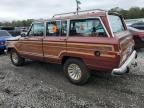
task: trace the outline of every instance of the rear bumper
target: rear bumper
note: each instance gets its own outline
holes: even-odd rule
[[[111,74],[114,75],[122,75],[126,73],[127,73],[128,69],[130,66],[131,65],[136,65],[137,64],[136,60],[137,56],[137,52],[135,51],[133,51],[133,53],[131,55],[123,65],[119,68],[113,69]]]

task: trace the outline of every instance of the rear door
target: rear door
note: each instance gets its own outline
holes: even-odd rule
[[[42,44],[44,33],[44,23],[36,23],[32,24],[32,25],[29,32],[28,31],[28,35],[26,37],[22,37],[20,40],[19,45],[19,50],[21,54],[25,57],[36,60],[43,60],[43,51]]]
[[[55,21],[47,22],[46,25],[46,36],[44,38],[43,43],[44,55],[45,61],[50,62],[56,63],[60,61],[61,57],[60,57],[62,53],[66,52],[66,48],[67,32],[67,21],[65,20],[63,21]]]

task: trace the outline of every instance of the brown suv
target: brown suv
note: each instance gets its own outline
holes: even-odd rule
[[[83,11],[79,12],[79,15],[68,15],[73,13],[60,14],[55,16],[51,19],[44,21],[39,21],[33,22],[29,30],[28,34],[17,39],[9,40],[7,43],[7,47],[10,52],[10,56],[11,60],[14,65],[19,66],[23,65],[26,58],[27,59],[36,60],[46,62],[61,64],[63,65],[65,75],[72,83],[77,84],[83,84],[87,81],[90,76],[90,70],[93,70],[109,72],[113,75],[121,75],[129,71],[128,67],[133,63],[135,63],[135,59],[137,55],[134,49],[134,42],[131,35],[128,31],[122,16],[116,13],[111,13],[101,10],[95,10],[91,10]]]

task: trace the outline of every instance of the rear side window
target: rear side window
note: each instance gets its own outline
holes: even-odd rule
[[[111,26],[113,33],[117,33],[120,32],[125,31],[125,28],[122,20],[119,16],[113,15],[109,15],[110,26]]]
[[[52,22],[47,22],[46,32],[47,36],[66,36],[67,34],[67,21],[54,21]]]
[[[43,36],[44,34],[44,23],[36,23],[34,24],[33,24],[29,32],[29,36]]]
[[[106,35],[106,33],[103,26],[102,25],[99,19],[83,19],[79,20],[72,20],[70,23],[70,36],[87,36],[85,37],[90,36],[94,36],[101,37],[99,36],[105,37]]]

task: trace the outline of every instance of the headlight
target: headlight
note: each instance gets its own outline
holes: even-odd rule
[[[5,45],[5,42],[0,42],[0,45]]]

